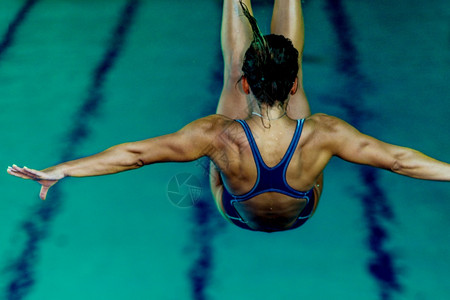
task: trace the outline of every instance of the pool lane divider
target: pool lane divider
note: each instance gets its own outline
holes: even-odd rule
[[[63,198],[60,186],[56,185],[52,190],[47,200],[36,205],[24,219],[20,225],[18,236],[23,236],[24,241],[21,249],[17,249],[18,256],[3,269],[9,276],[4,294],[7,300],[17,300],[24,299],[31,291],[37,280],[35,275],[35,271],[39,258],[41,244],[48,236],[52,222],[60,211],[63,203]],[[126,38],[139,7],[140,0],[128,0],[123,8],[103,57],[93,73],[88,95],[75,115],[75,120],[67,135],[71,139],[67,142],[67,146],[62,152],[61,157],[62,161],[74,158],[76,151],[89,135],[88,123],[91,118],[95,116],[104,100],[103,89],[107,76],[113,68],[123,48]]]
[[[13,20],[9,25],[0,43],[0,62],[6,50],[13,44],[15,36],[18,30],[25,20],[32,8],[36,5],[39,0],[27,0],[23,6],[20,9]]]
[[[204,191],[198,203],[193,206],[192,212],[190,218],[192,228],[190,233],[191,237],[187,246],[189,248],[195,247],[194,257],[188,271],[188,277],[191,289],[191,299],[198,300],[204,300],[211,299],[208,292],[210,286],[214,279],[215,253],[213,244],[215,240],[225,228],[225,221],[217,210],[209,185],[209,178],[210,158],[201,158],[196,162],[197,166],[202,173],[202,179],[201,184]],[[202,117],[208,115],[215,114],[216,109],[223,83],[223,60],[220,45],[216,50],[216,61],[210,75],[211,80],[208,87],[210,97],[205,101],[205,105],[202,112]],[[217,6],[221,16],[222,4],[219,1]]]
[[[358,169],[362,183],[367,189],[359,196],[364,210],[364,218],[368,231],[367,245],[373,255],[367,266],[368,271],[378,284],[379,294],[380,299],[385,300],[393,299],[395,293],[402,292],[403,288],[399,280],[399,275],[395,263],[395,255],[387,249],[386,244],[389,238],[389,232],[384,223],[393,223],[395,216],[388,203],[388,197],[379,180],[380,170],[373,168],[359,165]],[[354,30],[351,25],[343,4],[341,0],[325,0],[325,8],[337,37],[336,71],[346,77],[346,83],[342,95],[334,97],[345,110],[349,118],[349,122],[360,129],[364,128],[364,118],[371,115],[370,112],[364,111],[364,95],[370,88],[370,83],[361,70],[361,66],[358,59],[359,55],[357,48],[353,39],[354,35]]]
[[[223,219],[218,211],[211,193],[207,196],[203,193],[202,198],[194,207],[191,215],[192,229],[188,247],[196,246],[196,253],[188,272],[191,286],[191,297],[195,300],[206,300],[211,299],[208,292],[212,281],[214,281],[215,252],[213,244],[215,239],[226,229],[226,226],[233,226]],[[216,51],[216,62],[211,72],[211,81],[209,87],[211,98],[206,103],[208,104],[203,111],[203,115],[215,114],[218,102],[223,85],[223,59],[220,44]],[[209,192],[209,174],[210,160],[206,158],[198,160],[198,166],[203,169],[202,184]],[[251,5],[255,8],[262,6],[269,6],[273,5],[273,0],[254,0]],[[218,15],[222,16],[222,2],[217,2]]]

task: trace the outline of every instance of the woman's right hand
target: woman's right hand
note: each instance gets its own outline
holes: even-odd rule
[[[11,175],[24,179],[30,179],[38,182],[41,186],[40,195],[39,195],[42,200],[45,200],[48,190],[61,179],[65,177],[63,173],[53,168],[46,169],[41,171],[36,170],[25,167],[21,168],[16,165],[12,165],[12,167],[8,167],[7,172]]]

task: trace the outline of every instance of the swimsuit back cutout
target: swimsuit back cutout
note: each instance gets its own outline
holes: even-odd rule
[[[268,167],[263,160],[257,145],[247,123],[243,120],[237,120],[242,126],[246,134],[254,159],[257,170],[257,176],[256,183],[250,191],[242,195],[235,195],[230,192],[225,183],[224,186],[222,200],[225,212],[230,219],[237,225],[246,229],[253,230],[247,226],[235,208],[233,203],[244,201],[266,192],[276,192],[290,196],[295,198],[306,199],[307,203],[305,207],[300,214],[297,221],[291,229],[302,225],[312,214],[315,202],[313,188],[305,192],[296,190],[289,185],[286,180],[286,171],[293,155],[297,147],[303,127],[304,119],[297,120],[296,128],[290,144],[282,160],[275,167]]]

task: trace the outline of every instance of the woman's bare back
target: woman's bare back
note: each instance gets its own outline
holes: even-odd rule
[[[258,176],[254,155],[244,130],[238,122],[231,121],[226,127],[220,138],[223,154],[218,156],[223,159],[215,162],[222,174],[226,185],[231,193],[235,195],[242,195],[247,193],[255,186]],[[279,230],[289,229],[307,204],[306,198],[299,198],[277,192],[265,192],[244,201],[235,202],[234,207],[251,228],[258,230],[262,228],[271,228]],[[292,141],[298,120],[292,120],[286,116],[282,119],[269,121],[254,117],[246,120],[262,158],[265,165],[270,168],[277,166],[284,157]],[[286,181],[289,186],[298,191],[307,191],[314,187],[320,175],[323,168],[318,171],[309,169],[314,163],[307,160],[314,160],[316,155],[309,155],[303,151],[303,147],[314,148],[307,145],[313,141],[311,137],[313,130],[311,130],[312,122],[305,120],[300,137],[286,170]],[[221,192],[216,200],[219,207],[224,210]],[[320,189],[315,192],[315,197],[319,196],[323,185],[319,184]],[[311,154],[315,153],[313,149],[309,149]],[[314,210],[317,204],[315,200]]]

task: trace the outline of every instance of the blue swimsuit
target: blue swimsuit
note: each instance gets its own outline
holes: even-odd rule
[[[314,195],[313,188],[306,192],[298,191],[289,186],[286,180],[286,171],[300,138],[303,127],[304,119],[297,120],[297,124],[293,138],[282,160],[275,167],[268,167],[264,162],[248,125],[244,120],[235,120],[242,125],[245,132],[254,157],[257,170],[257,177],[256,182],[252,189],[247,193],[242,195],[232,195],[225,184],[224,185],[222,200],[225,213],[235,225],[248,230],[255,230],[248,226],[234,207],[234,203],[244,201],[266,192],[275,192],[287,195],[294,198],[307,199],[307,204],[299,215],[295,223],[288,229],[293,229],[298,227],[305,223],[312,215],[316,200]]]

